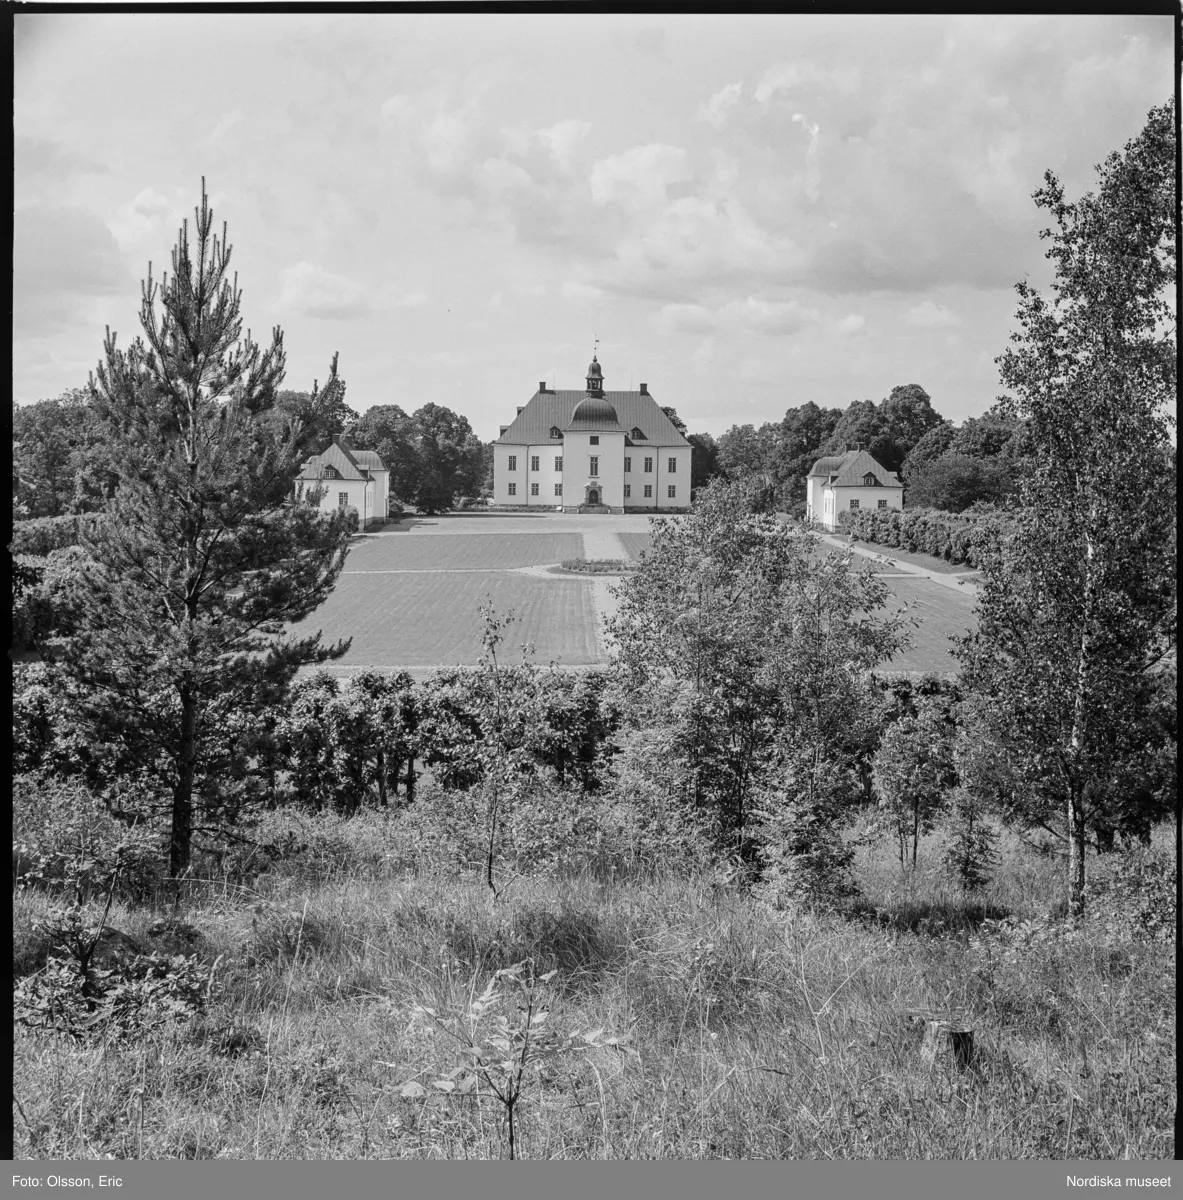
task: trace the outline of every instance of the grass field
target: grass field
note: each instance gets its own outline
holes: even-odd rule
[[[484,1037],[498,1014],[521,1021],[512,989],[476,1019],[468,1008],[500,969],[526,959],[555,976],[538,997],[556,1033],[604,1031],[627,1040],[637,1059],[606,1046],[527,1066],[517,1120],[517,1155],[533,1159],[986,1159],[1154,1160],[1172,1157],[1175,1101],[1175,949],[1171,940],[1141,941],[1100,911],[1077,930],[1047,917],[1061,890],[1058,865],[1006,839],[1003,864],[985,895],[970,901],[952,889],[938,867],[935,839],[925,839],[918,873],[905,877],[883,843],[860,849],[857,870],[876,921],[776,911],[706,872],[533,874],[520,878],[497,906],[474,873],[413,867],[422,842],[399,828],[402,814],[363,813],[349,820],[277,814],[303,840],[333,851],[333,874],[271,876],[263,893],[220,887],[185,904],[181,929],[209,979],[207,1012],[194,1019],[175,1018],[122,1040],[81,1041],[18,1026],[14,1038],[14,1157],[20,1159],[170,1158],[303,1159],[505,1158],[505,1114],[489,1094],[406,1094],[406,1081],[429,1084],[464,1063],[454,1039],[415,1011],[418,1004]],[[975,1033],[973,1068],[925,1067],[920,1048],[926,1014],[952,1011]],[[14,894],[14,964],[34,961],[47,899]],[[109,924],[148,944],[161,912],[114,904]],[[1157,859],[1173,866],[1173,830],[1156,832]],[[1089,869],[1114,873],[1116,854]]]
[[[974,596],[971,591],[952,588],[922,579],[892,576],[885,580],[896,602],[888,601],[889,611],[898,611],[905,603],[915,603],[912,614],[919,622],[919,627],[911,629],[911,647],[890,659],[887,669],[901,671],[952,671],[959,667],[951,652],[950,635],[963,635],[974,626],[973,608]]]
[[[357,540],[346,561],[345,573],[387,570],[498,569],[550,564],[582,556],[583,542],[579,533],[503,533],[493,531],[486,533],[425,533],[403,532]]]
[[[321,629],[326,643],[352,637],[351,649],[335,666],[418,667],[476,663],[480,658],[482,625],[477,607],[490,598],[499,615],[511,609],[521,618],[507,632],[507,644],[515,661],[520,643],[534,643],[538,661],[579,665],[597,662],[596,612],[589,582],[578,578],[534,578],[507,571],[458,571],[431,571],[385,574],[344,574],[326,604],[293,631],[298,634]]]
[[[651,542],[650,535],[646,532],[622,532],[617,535],[624,546],[629,556],[637,561],[648,548]]]
[[[520,570],[586,557],[588,545],[599,545],[609,533],[634,562],[650,544],[649,532],[617,528],[613,523],[589,524],[585,532],[546,530],[547,519],[538,519],[531,530],[502,531],[458,524],[428,526],[356,540],[336,590],[323,607],[299,627],[299,632],[321,629],[327,641],[352,637],[350,652],[334,665],[346,669],[367,666],[418,669],[478,661],[481,651],[478,606],[488,595],[499,612],[511,607],[523,618],[510,634],[510,646],[533,641],[539,661],[581,666],[607,661],[597,630],[597,620],[616,608],[606,590],[585,579],[534,575]],[[956,670],[948,639],[972,627],[973,593],[918,578],[897,576],[890,567],[856,555],[855,566],[883,572],[896,601],[889,605],[894,612],[903,602],[914,601],[919,627],[912,631],[912,646],[885,665],[888,670],[915,672]],[[926,555],[908,555],[906,560],[930,569],[950,568]]]

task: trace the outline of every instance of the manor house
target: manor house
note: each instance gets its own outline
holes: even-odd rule
[[[586,390],[549,390],[544,381],[509,426],[502,426],[494,447],[494,504],[577,512],[679,511],[690,508],[691,445],[648,391],[646,382],[636,391],[605,391],[602,369],[594,356],[586,375]]]

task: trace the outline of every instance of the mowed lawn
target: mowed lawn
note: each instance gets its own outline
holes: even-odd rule
[[[495,569],[554,564],[566,559],[583,557],[583,540],[579,533],[420,533],[401,531],[358,539],[351,548],[345,567],[345,574],[364,571]]]
[[[906,603],[914,601],[916,606],[909,615],[920,621],[919,627],[911,629],[911,646],[891,659],[887,665],[890,670],[909,671],[955,671],[960,666],[952,653],[951,636],[962,636],[976,626],[973,614],[975,594],[969,589],[957,589],[920,578],[890,577],[884,580],[893,595],[888,602],[888,611],[897,612]]]
[[[624,546],[631,560],[639,560],[641,556],[650,547],[651,539],[649,532],[621,532],[616,535]]]
[[[320,628],[326,643],[352,637],[349,652],[331,665],[342,667],[427,667],[477,663],[482,651],[482,623],[477,608],[490,598],[499,616],[511,609],[521,618],[507,630],[501,653],[504,662],[520,661],[520,644],[534,643],[538,664],[555,661],[574,666],[599,662],[595,610],[589,580],[536,578],[507,571],[467,570],[396,573],[344,573],[327,602],[292,632],[302,635]],[[449,543],[463,540],[459,535],[438,538]]]

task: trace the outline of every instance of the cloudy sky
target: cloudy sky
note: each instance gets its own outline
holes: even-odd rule
[[[206,178],[217,220],[228,222],[248,326],[284,328],[290,388],[322,378],[336,350],[354,409],[395,402],[410,412],[430,399],[464,413],[487,440],[544,379],[557,387],[580,387],[597,337],[608,389],[647,384],[698,432],[773,419],[806,400],[839,407],[915,381],[955,421],[987,409],[999,390],[994,362],[1011,332],[1016,279],[1047,280],[1032,193],[1050,166],[1075,194],[1092,185],[1094,164],[1139,132],[1149,109],[1173,94],[1171,18],[638,17],[578,15],[177,15],[16,15],[14,396],[23,403],[81,386],[99,358],[106,324],[126,343],[136,332],[140,282],[151,260],[159,271]]]

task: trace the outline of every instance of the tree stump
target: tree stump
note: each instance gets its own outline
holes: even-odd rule
[[[930,1068],[941,1058],[952,1062],[960,1072],[968,1069],[972,1063],[974,1054],[974,1034],[972,1030],[945,1019],[927,1020],[921,1051],[922,1061]]]

